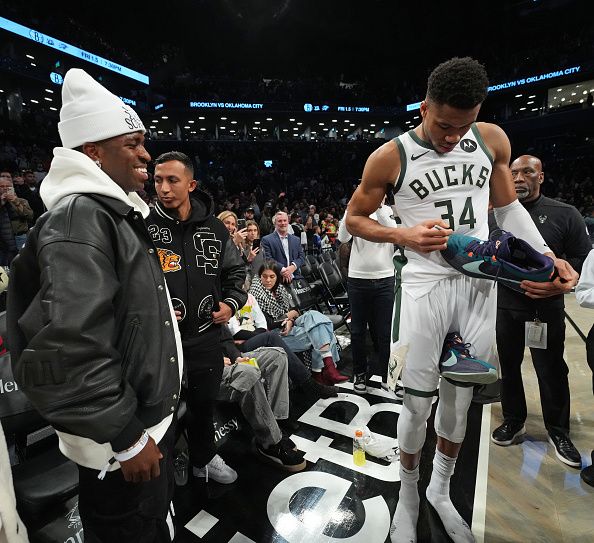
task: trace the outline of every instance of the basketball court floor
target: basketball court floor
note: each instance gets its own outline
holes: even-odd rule
[[[220,454],[239,474],[238,480],[229,486],[190,477],[186,485],[177,487],[174,501],[178,543],[389,543],[389,527],[396,505],[399,487],[399,464],[369,457],[363,468],[353,465],[352,438],[356,428],[366,426],[377,436],[396,442],[396,428],[401,402],[380,389],[379,381],[374,380],[365,396],[353,395],[350,382],[341,386],[339,397],[308,404],[297,394],[292,409],[300,424],[290,437],[305,454],[307,468],[302,472],[291,474],[262,463],[252,452],[251,432],[236,405],[224,404],[217,410],[216,435]],[[451,484],[452,500],[474,533],[477,543],[537,542],[550,543],[590,543],[594,541],[594,489],[581,481],[578,470],[569,467],[557,460],[543,425],[536,377],[527,350],[523,370],[528,407],[527,434],[522,444],[502,448],[490,442],[490,434],[501,422],[501,404],[471,404],[467,432]],[[592,375],[586,363],[584,341],[567,322],[566,357],[569,367],[572,399],[571,438],[581,453],[584,466],[591,464],[590,453],[594,446],[594,398],[592,394]],[[423,497],[429,481],[436,440],[431,417],[421,462],[419,487],[421,500],[418,534],[419,543],[440,543],[449,541],[437,516]],[[84,539],[75,496],[39,530],[29,535],[33,543],[82,543]],[[594,321],[594,311],[577,307],[573,294],[566,296],[566,311],[582,331],[587,332]],[[348,366],[351,361],[347,335],[339,337],[344,346],[343,357]]]
[[[295,404],[294,408],[299,417],[299,427],[290,437],[305,454],[307,469],[293,475],[262,463],[253,455],[249,429],[233,407],[217,422],[220,454],[240,475],[234,484],[224,485],[190,477],[188,484],[177,489],[175,502],[178,524],[178,541],[191,543],[301,543],[389,543],[388,533],[399,490],[398,464],[368,457],[365,467],[354,466],[352,455],[352,437],[356,428],[366,425],[375,435],[396,439],[396,424],[402,403],[380,389],[378,381],[373,381],[366,396],[353,395],[350,382],[343,385],[338,398],[317,401],[314,405]],[[558,462],[548,441],[542,421],[536,377],[527,351],[523,370],[529,410],[526,437],[522,444],[501,448],[490,442],[490,433],[501,421],[501,404],[471,404],[467,434],[451,485],[453,502],[472,529],[478,542],[594,542],[594,489],[581,482],[578,471]],[[585,360],[584,342],[568,323],[566,349],[572,393],[572,439],[582,454],[584,465],[590,464],[590,452],[594,447],[594,403],[591,374]],[[418,529],[418,542],[449,542],[438,517],[424,499],[424,491],[429,481],[435,442],[431,418],[420,471],[421,508]],[[567,299],[567,312],[585,333],[594,319],[594,312],[579,308],[571,294]]]

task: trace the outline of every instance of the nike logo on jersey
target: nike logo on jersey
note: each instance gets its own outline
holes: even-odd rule
[[[418,155],[412,155],[411,157],[411,161],[414,161],[420,158],[430,152],[431,151],[427,151]]]

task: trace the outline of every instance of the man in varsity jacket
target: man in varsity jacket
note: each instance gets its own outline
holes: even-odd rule
[[[224,224],[213,216],[214,204],[210,196],[197,188],[191,160],[181,152],[167,152],[156,159],[154,180],[159,200],[147,219],[149,231],[156,246],[178,320],[186,362],[189,420],[188,431],[190,460],[198,477],[210,469],[209,476],[217,480],[217,470],[228,483],[237,476],[216,454],[214,443],[213,408],[220,384],[223,368],[223,356],[220,343],[220,329],[247,300],[247,293],[242,289],[245,278],[245,265],[232,243]]]

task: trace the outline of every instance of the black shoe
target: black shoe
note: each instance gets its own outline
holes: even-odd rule
[[[549,434],[549,441],[555,448],[557,458],[567,465],[577,468],[581,468],[581,456],[579,452],[575,447],[569,437],[561,434]]]
[[[281,419],[277,420],[277,423],[280,429],[285,431],[289,433],[293,433],[297,430],[299,429],[299,423],[289,418],[285,419]]]
[[[338,396],[338,391],[335,386],[330,386],[322,384],[318,382],[312,378],[310,378],[302,384],[301,389],[303,392],[313,400],[321,399],[325,399]]]
[[[594,486],[594,450],[591,454],[592,461],[591,465],[583,469],[580,474],[581,478],[584,482],[590,486]]]
[[[284,435],[281,438],[285,443],[288,448],[298,452],[303,457],[305,453],[302,452],[297,450],[297,446],[293,440],[289,437]]]
[[[183,486],[187,484],[188,480],[188,474],[189,458],[187,452],[183,450],[177,453],[174,459],[174,476],[175,482],[177,486]]]
[[[501,446],[508,446],[519,440],[520,437],[526,433],[525,425],[522,423],[505,422],[494,430],[491,437],[492,442]]]
[[[356,394],[365,394],[367,391],[367,375],[364,371],[363,373],[357,373],[353,375],[353,389]]]
[[[474,391],[473,395],[472,402],[473,403],[484,405],[492,403],[500,402],[501,400],[500,392],[501,382],[499,379],[497,382],[489,385],[478,385],[474,387]]]
[[[286,471],[295,472],[302,471],[306,466],[306,462],[303,457],[303,453],[293,450],[290,445],[286,440],[282,439],[278,444],[265,448],[256,443],[256,451],[259,457],[266,462]]]

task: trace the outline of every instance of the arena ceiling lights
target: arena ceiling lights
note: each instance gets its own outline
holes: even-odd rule
[[[570,106],[577,106],[577,104],[582,104],[582,106],[587,107],[587,101],[589,92],[594,96],[594,79],[573,84],[555,87],[548,89],[547,102],[548,109],[555,109]]]

